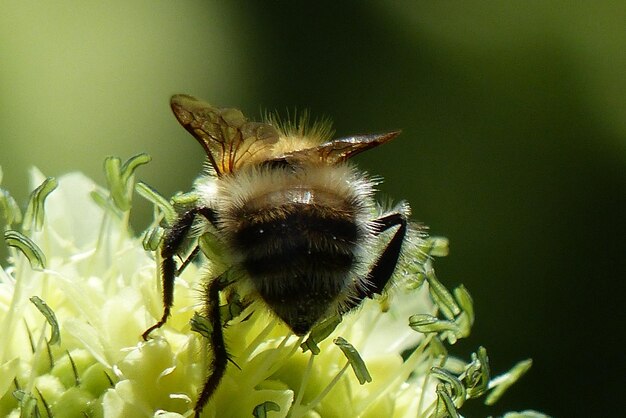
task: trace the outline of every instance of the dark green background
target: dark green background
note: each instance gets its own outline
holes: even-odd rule
[[[390,144],[356,158],[364,169],[385,176],[384,194],[411,202],[415,218],[430,226],[431,233],[450,237],[451,255],[437,263],[438,275],[450,288],[463,282],[473,294],[478,318],[472,337],[453,348],[465,357],[479,345],[486,345],[496,375],[523,358],[533,357],[534,368],[492,409],[471,401],[462,412],[471,417],[532,408],[560,417],[614,417],[622,407],[621,389],[624,385],[623,320],[626,187],[626,2],[581,2],[549,1],[317,2],[314,9],[306,2],[110,2],[97,6],[67,0],[36,6],[5,4],[0,19],[0,162],[4,171],[3,184],[23,201],[27,193],[26,168],[34,164],[50,176],[78,168],[103,183],[102,160],[108,155],[130,156],[143,151],[153,155],[153,163],[141,169],[140,177],[167,195],[189,186],[204,160],[201,149],[176,123],[167,106],[170,94],[186,92],[220,105],[236,106],[255,117],[262,110],[310,109],[313,115],[333,117],[338,136],[403,128],[403,135]],[[137,210],[149,213],[145,204]]]

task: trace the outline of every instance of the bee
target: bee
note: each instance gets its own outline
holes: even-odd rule
[[[364,299],[383,292],[396,270],[407,235],[409,208],[405,203],[390,211],[381,213],[373,197],[376,182],[348,161],[353,156],[387,142],[399,135],[399,131],[331,139],[329,127],[319,123],[308,130],[301,124],[279,124],[274,117],[262,122],[249,121],[238,109],[216,107],[187,95],[176,95],[171,98],[171,109],[180,123],[203,146],[208,158],[208,172],[197,179],[194,186],[197,204],[181,214],[164,236],[160,250],[162,260],[161,273],[164,312],[160,320],[144,332],[143,338],[166,323],[173,305],[174,278],[180,271],[176,259],[189,236],[210,232],[221,241],[231,258],[226,272],[208,281],[204,299],[206,316],[212,326],[209,344],[214,354],[210,369],[194,409],[197,417],[217,388],[226,370],[228,360],[219,308],[220,293],[233,284],[224,275],[237,274],[237,285],[245,289],[250,299],[259,300],[298,336],[305,336],[314,325],[333,315],[342,315],[358,307]],[[192,255],[199,253],[197,246]]]

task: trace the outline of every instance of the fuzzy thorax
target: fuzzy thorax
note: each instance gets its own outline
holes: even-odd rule
[[[233,257],[234,268],[242,271],[250,288],[259,296],[298,334],[306,333],[321,317],[334,313],[361,288],[371,259],[373,239],[371,219],[376,210],[373,195],[373,182],[352,166],[346,163],[332,166],[270,167],[252,167],[224,177],[205,176],[196,183],[196,191],[203,200],[202,204],[215,209],[218,218],[217,227]]]

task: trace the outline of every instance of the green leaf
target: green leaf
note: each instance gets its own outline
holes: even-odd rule
[[[454,375],[448,371],[440,367],[431,367],[431,374],[444,383],[448,384],[450,388],[450,394],[457,408],[460,408],[463,404],[466,398],[466,392],[465,388],[460,380]]]
[[[409,317],[409,326],[416,331],[425,334],[432,333],[436,333],[440,334],[445,332],[449,332],[456,334],[460,332],[458,325],[454,321],[443,320],[428,314],[416,314]]]
[[[154,205],[161,210],[164,216],[167,225],[172,225],[176,218],[176,213],[173,206],[169,202],[169,201],[155,190],[155,189],[143,182],[137,182],[135,189],[139,195],[143,197]]]
[[[485,399],[485,405],[492,405],[504,394],[507,389],[521,378],[532,366],[532,359],[527,359],[519,362],[507,372],[504,374],[496,377],[491,380],[488,388],[493,389]]]
[[[473,300],[470,294],[466,288],[462,285],[461,285],[454,289],[454,296],[460,307],[463,312],[466,313],[469,322],[469,326],[473,325],[475,314],[474,316]]]
[[[316,355],[320,353],[320,350],[318,344],[328,337],[336,328],[341,323],[342,319],[340,315],[334,315],[322,321],[314,326],[311,331],[308,337],[300,346],[304,353],[309,350]]]
[[[466,366],[466,369],[461,380],[463,381],[467,390],[468,398],[476,398],[484,394],[488,389],[490,374],[489,364],[486,349],[480,346],[477,352],[472,354],[472,362]]]
[[[142,245],[145,251],[155,251],[158,249],[164,234],[163,228],[159,227],[153,227],[155,228],[150,228],[146,230],[142,236]]]
[[[123,211],[126,211],[130,209],[130,203],[127,197],[127,191],[125,185],[121,179],[121,161],[119,157],[106,157],[104,164],[105,175],[112,200],[117,208]]]
[[[43,226],[45,210],[44,212],[45,201],[48,196],[59,185],[56,179],[52,177],[48,177],[31,193],[28,205],[24,215],[24,220],[22,224],[22,228],[25,232],[33,229],[39,232]]]
[[[441,383],[437,385],[436,393],[437,395],[437,400],[435,412],[434,416],[437,418],[460,418],[456,407],[449,393],[448,394],[449,387]]]
[[[127,160],[122,166],[120,158],[116,157],[108,157],[105,159],[104,166],[105,175],[112,199],[116,207],[124,212],[130,210],[132,197],[133,185],[132,177],[136,169],[140,166],[147,163],[152,159],[148,154],[139,154]]]
[[[22,216],[21,212],[17,203],[13,197],[4,189],[0,189],[0,216],[4,218],[4,222],[5,227],[10,227],[13,223],[17,223],[21,222]]]
[[[198,194],[194,191],[184,193],[179,193],[175,195],[171,198],[172,202],[175,207],[188,208],[193,207],[197,204],[198,198]]]
[[[367,382],[371,382],[372,380],[371,376],[363,360],[357,350],[347,341],[341,337],[336,337],[333,341],[341,350],[346,357],[354,372],[361,385]]]
[[[440,309],[443,315],[449,320],[453,320],[461,311],[450,292],[445,287],[442,283],[438,281],[432,269],[427,276],[427,280],[429,284],[431,295],[434,301]]]
[[[32,296],[30,300],[46,319],[51,327],[51,335],[48,342],[51,346],[60,342],[60,334],[59,325],[55,314],[51,308],[42,299],[37,296]]]
[[[26,256],[33,270],[41,270],[45,268],[46,260],[44,255],[40,248],[29,238],[20,232],[13,230],[9,230],[4,233],[4,238],[8,246],[16,248]]]
[[[125,162],[121,168],[121,180],[124,184],[128,185],[131,177],[139,166],[147,164],[152,160],[151,156],[145,153],[140,153],[130,158]]]

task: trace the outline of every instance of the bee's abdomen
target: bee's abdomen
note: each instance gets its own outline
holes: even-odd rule
[[[298,335],[305,334],[328,310],[331,305],[348,285],[351,270],[355,263],[355,249],[361,233],[355,221],[355,215],[349,211],[313,204],[292,203],[284,205],[246,213],[232,238],[232,243],[238,253],[243,255],[242,264],[262,298]]]

